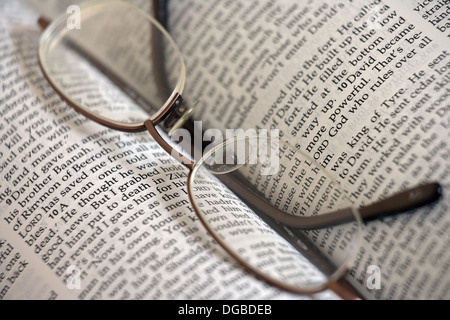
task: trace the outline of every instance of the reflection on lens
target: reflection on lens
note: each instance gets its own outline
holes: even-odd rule
[[[53,23],[43,34],[40,46],[40,59],[44,72],[55,89],[64,95],[82,112],[93,113],[108,120],[124,123],[142,123],[171,101],[177,93],[181,93],[184,83],[184,65],[178,49],[166,32],[148,15],[139,9],[126,3],[106,1],[97,1],[85,5],[81,11],[80,29],[67,27],[68,16],[64,16]]]
[[[232,172],[251,161],[251,156],[256,155],[256,154],[253,144],[258,140],[247,140],[249,139],[244,137],[241,139],[233,139],[224,144],[221,144],[220,147],[215,147],[210,150],[207,157],[203,158],[202,163],[209,171],[215,174],[224,174]]]
[[[306,155],[286,143],[276,144],[269,140],[258,138],[239,139],[252,146],[240,149],[250,153],[238,156],[246,162],[238,166],[234,166],[235,170],[218,173],[209,166],[215,154],[237,149],[229,147],[236,141],[229,141],[209,152],[195,167],[188,182],[192,199],[202,221],[215,238],[237,259],[265,279],[292,291],[310,293],[325,289],[330,281],[336,280],[346,271],[358,242],[361,225],[359,217],[337,182],[325,170]],[[324,225],[311,229],[309,222],[315,219]],[[349,215],[326,215],[335,211],[349,213]],[[333,216],[332,226],[328,226],[320,220],[327,221]],[[285,226],[291,220],[296,220],[293,227]],[[248,197],[252,194],[258,194],[254,200]],[[286,223],[277,222],[273,218],[280,219]]]

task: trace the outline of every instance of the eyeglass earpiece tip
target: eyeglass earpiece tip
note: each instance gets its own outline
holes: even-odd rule
[[[437,182],[432,182],[434,183],[431,183],[434,188],[435,192],[434,190],[435,196],[435,200],[439,200],[443,195],[444,191],[443,192],[443,188],[441,184]]]

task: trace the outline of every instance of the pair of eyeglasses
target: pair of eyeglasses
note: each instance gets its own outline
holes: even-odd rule
[[[149,14],[129,4],[118,1],[95,1],[81,6],[80,28],[70,28],[67,23],[70,14],[63,15],[47,26],[41,37],[39,49],[39,62],[44,75],[52,87],[68,104],[88,118],[113,129],[128,132],[148,131],[156,142],[188,169],[187,189],[192,207],[206,229],[229,254],[265,281],[291,292],[309,294],[331,288],[348,297],[352,293],[338,284],[349,268],[363,228],[363,220],[413,209],[437,200],[442,191],[438,183],[425,184],[364,207],[356,208],[338,182],[319,164],[293,145],[268,132],[253,132],[230,138],[208,146],[192,144],[181,151],[171,137],[182,137],[187,140],[186,134],[195,135],[190,117],[194,109],[186,106],[182,97],[186,77],[185,65],[180,51],[166,30]],[[199,150],[201,157],[192,156]]]

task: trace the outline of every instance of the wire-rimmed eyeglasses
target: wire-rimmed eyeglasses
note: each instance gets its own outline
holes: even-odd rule
[[[94,121],[117,130],[135,132],[147,130],[161,147],[180,161],[189,171],[187,186],[190,201],[198,217],[209,232],[226,251],[245,266],[267,281],[289,291],[307,294],[333,287],[347,270],[362,230],[362,220],[411,209],[438,199],[441,189],[438,183],[423,185],[362,208],[355,208],[337,181],[318,164],[295,147],[271,134],[245,134],[207,147],[194,145],[202,150],[202,157],[196,158],[175,148],[169,136],[178,135],[194,110],[185,106],[181,97],[185,82],[185,67],[181,53],[167,31],[151,16],[130,4],[117,1],[96,1],[82,6],[80,28],[68,28],[67,23],[68,15],[61,16],[50,24],[42,34],[39,50],[39,61],[45,77],[57,93],[72,107]],[[336,244],[321,251],[315,243],[319,234],[336,239]]]

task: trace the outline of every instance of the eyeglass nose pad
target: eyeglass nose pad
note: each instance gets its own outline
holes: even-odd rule
[[[169,137],[172,136],[175,131],[184,125],[186,121],[190,118],[195,110],[199,104],[200,100],[198,100],[194,105],[186,109],[183,113],[171,128],[168,133]]]

